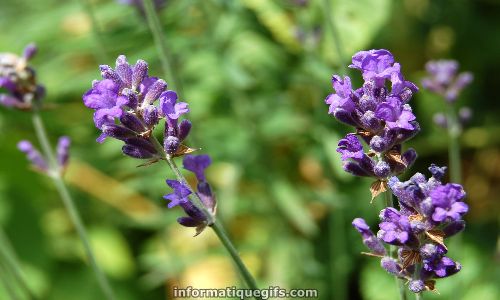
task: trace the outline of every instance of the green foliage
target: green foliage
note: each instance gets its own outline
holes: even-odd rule
[[[379,267],[377,258],[359,256],[364,247],[349,222],[359,215],[375,225],[381,203],[370,205],[369,180],[351,177],[343,171],[336,147],[338,141],[349,129],[328,116],[324,99],[331,91],[330,76],[349,63],[349,57],[360,49],[387,48],[394,53],[408,79],[420,84],[426,59],[448,57],[460,60],[463,68],[476,74],[474,84],[464,92],[459,104],[472,106],[475,117],[463,135],[465,183],[471,209],[462,252],[451,252],[465,267],[458,275],[437,282],[441,296],[427,293],[426,299],[451,299],[454,286],[464,285],[464,299],[499,299],[498,270],[494,269],[498,216],[499,106],[494,104],[500,37],[496,32],[498,5],[490,1],[444,1],[334,0],[326,11],[324,0],[309,1],[308,6],[297,6],[293,0],[256,0],[234,1],[212,0],[168,0],[165,9],[159,12],[176,74],[184,84],[179,96],[190,104],[193,129],[188,144],[212,156],[214,163],[208,175],[219,200],[218,214],[261,286],[278,285],[289,288],[318,288],[322,299],[391,299],[396,295],[394,280]],[[41,0],[0,0],[0,52],[20,53],[27,43],[36,41],[40,50],[33,62],[40,80],[47,88],[47,109],[42,112],[53,144],[61,134],[73,138],[72,161],[67,178],[98,256],[120,299],[164,299],[173,286],[224,286],[240,285],[222,248],[209,229],[195,239],[192,231],[175,224],[181,210],[167,210],[161,196],[169,192],[164,180],[173,176],[164,163],[137,168],[141,162],[122,156],[119,141],[94,142],[98,134],[92,123],[92,112],[82,105],[81,96],[99,76],[98,64],[113,64],[117,55],[125,53],[132,63],[141,57],[150,63],[150,74],[164,76],[151,33],[141,12],[110,0],[91,0],[108,60],[102,61],[90,19],[79,1]],[[34,292],[41,299],[97,299],[101,296],[91,270],[83,256],[81,245],[50,181],[30,169],[15,144],[22,139],[35,140],[28,113],[0,108],[0,224],[10,237]],[[423,132],[409,143],[421,155],[410,173],[423,172],[432,161],[443,166],[447,161],[445,132],[432,124],[432,115],[444,107],[439,99],[422,90],[411,101]],[[327,17],[337,26],[345,58],[339,56]],[[352,72],[354,86],[358,86],[362,78]],[[0,299],[8,299],[4,287],[0,284]],[[97,177],[86,176],[82,164]]]

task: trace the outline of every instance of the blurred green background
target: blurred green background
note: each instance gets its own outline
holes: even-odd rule
[[[463,271],[436,284],[441,295],[426,293],[426,299],[453,299],[452,290],[461,285],[464,299],[500,299],[500,241],[498,237],[500,202],[500,134],[498,92],[500,3],[493,0],[399,0],[334,0],[327,7],[322,0],[170,0],[159,12],[176,73],[182,82],[181,98],[190,104],[193,129],[188,144],[212,156],[214,163],[209,170],[209,179],[218,195],[220,219],[224,222],[239,251],[262,287],[317,288],[321,299],[395,299],[394,279],[378,266],[379,260],[358,254],[365,249],[357,232],[349,225],[353,218],[362,216],[375,228],[381,199],[370,205],[369,180],[352,177],[342,171],[339,155],[335,151],[338,139],[351,130],[328,115],[324,99],[331,91],[330,75],[341,72],[356,51],[375,48],[388,48],[402,65],[405,76],[419,85],[427,59],[452,58],[461,62],[461,69],[473,72],[476,80],[463,92],[458,104],[472,107],[474,114],[461,139],[465,189],[470,207],[461,249],[450,247],[450,256],[462,262]],[[143,15],[136,8],[107,0],[91,0],[107,57],[98,54],[91,20],[79,1],[45,0],[0,0],[0,52],[20,53],[28,42],[37,42],[40,51],[32,62],[48,92],[46,103],[51,106],[42,114],[54,143],[61,134],[73,138],[71,163],[66,178],[90,233],[93,246],[120,299],[170,299],[173,286],[204,288],[240,285],[224,249],[210,229],[194,239],[192,230],[175,224],[181,210],[167,210],[162,196],[169,191],[163,180],[174,177],[164,163],[138,168],[139,161],[121,155],[120,142],[108,140],[101,146],[94,141],[98,134],[92,122],[92,111],[82,105],[81,96],[99,76],[98,64],[113,64],[118,54],[125,54],[133,64],[139,57],[150,62],[150,74],[163,76],[155,45]],[[102,299],[91,269],[86,263],[82,246],[50,180],[30,170],[24,155],[15,148],[21,138],[36,141],[28,113],[0,108],[0,224],[9,236],[39,299]],[[419,152],[419,160],[403,178],[426,170],[430,163],[447,164],[447,133],[432,123],[432,116],[446,106],[438,97],[422,90],[410,101],[423,131],[407,144]],[[339,57],[327,18],[336,23],[345,57]],[[359,73],[349,71],[357,87],[362,83]],[[1,286],[0,299],[9,299]]]

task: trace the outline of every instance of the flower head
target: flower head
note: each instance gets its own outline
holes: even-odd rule
[[[45,88],[41,85],[37,84],[36,72],[32,67],[28,65],[29,60],[36,54],[37,50],[36,46],[33,44],[29,44],[25,49],[23,55],[19,56],[9,53],[0,53],[0,105],[26,110],[31,109],[33,105],[40,105],[41,100],[45,94]]]
[[[422,84],[425,89],[440,95],[445,98],[449,102],[455,102],[463,88],[464,88],[472,82],[474,76],[469,72],[463,72],[458,74],[459,65],[457,61],[453,60],[436,60],[434,61],[429,61],[426,65],[426,69],[428,73],[428,76],[422,80]]]
[[[413,162],[416,157],[415,151],[401,152],[401,145],[419,132],[420,128],[409,104],[411,97],[419,89],[412,83],[405,80],[401,72],[401,68],[389,51],[381,49],[357,52],[353,57],[350,67],[361,71],[364,81],[362,88],[353,89],[350,78],[346,76],[342,78],[336,74],[332,78],[332,83],[335,93],[328,95],[325,101],[329,106],[329,113],[340,121],[356,128],[356,134],[370,147],[369,158],[363,152],[363,148],[354,134],[350,134],[340,141],[337,151],[341,153],[345,170],[355,175],[385,178],[391,174],[399,174],[406,170]],[[381,154],[375,158],[373,154]],[[374,166],[379,166],[375,171]]]
[[[170,155],[183,155],[179,151],[191,128],[191,123],[187,120],[178,121],[179,117],[189,111],[186,103],[177,101],[177,94],[173,91],[167,90],[167,84],[164,80],[148,76],[148,64],[142,60],[138,60],[135,65],[130,65],[124,55],[117,57],[115,69],[105,64],[100,66],[102,80],[93,82],[92,87],[83,96],[83,101],[86,106],[94,110],[94,122],[96,127],[103,132],[97,139],[101,144],[108,136],[122,141],[126,144],[122,148],[123,153],[134,158],[158,160],[164,156],[163,151]],[[151,135],[154,129],[163,118],[165,122],[164,150],[162,149]]]
[[[42,172],[46,172],[50,169],[49,168],[48,164],[45,159],[35,147],[29,141],[25,140],[18,142],[17,146],[19,150],[26,154],[27,159],[31,162],[34,168]]]

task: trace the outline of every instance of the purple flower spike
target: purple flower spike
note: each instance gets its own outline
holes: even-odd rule
[[[27,158],[32,164],[35,168],[41,171],[46,172],[48,171],[49,167],[46,161],[40,153],[29,141],[25,140],[19,142],[17,146],[19,150],[26,154]]]
[[[69,158],[69,149],[71,144],[71,140],[68,136],[63,136],[59,138],[56,151],[57,155],[57,159],[59,166],[63,168],[67,165]]]
[[[380,240],[376,237],[370,229],[365,220],[361,218],[357,218],[353,220],[352,224],[356,229],[357,231],[361,233],[363,239],[363,243],[374,253],[372,254],[381,255],[386,255],[386,251],[383,245]]]
[[[29,43],[25,48],[23,52],[23,57],[26,61],[30,60],[33,56],[35,56],[38,51],[37,45],[33,43]]]
[[[34,105],[41,106],[41,100],[45,95],[45,90],[43,86],[37,84],[36,72],[32,67],[28,65],[28,61],[36,54],[37,50],[35,44],[30,44],[24,49],[24,53],[20,56],[10,53],[0,53],[0,105],[3,106],[23,110],[30,110]]]
[[[180,182],[176,180],[171,180],[167,179],[166,181],[167,185],[173,189],[173,193],[168,194],[163,197],[165,199],[170,201],[169,205],[168,203],[168,208],[172,208],[175,206],[179,205],[183,202],[190,202],[187,198],[191,193],[190,189],[187,186]]]
[[[447,101],[451,103],[456,101],[461,91],[472,82],[473,78],[472,74],[468,72],[457,74],[459,67],[458,62],[453,60],[439,60],[435,61],[429,61],[426,65],[426,69],[429,75],[429,76],[422,80],[422,85],[430,91],[440,95]]]

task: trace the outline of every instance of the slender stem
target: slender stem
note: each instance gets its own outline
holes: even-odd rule
[[[11,286],[11,285],[8,278],[8,272],[7,267],[2,264],[2,261],[0,261],[0,282],[4,285],[5,289],[11,300],[15,300],[19,299],[19,298],[15,291],[13,286]]]
[[[156,11],[152,0],[143,0],[146,16],[147,21],[154,38],[155,43],[159,54],[163,70],[165,74],[166,80],[170,80],[173,84],[173,86],[182,96],[182,88],[180,80],[178,79],[173,71],[172,62],[171,56],[169,50],[166,45],[165,35],[162,29],[162,27]]]
[[[253,290],[257,290],[258,288],[255,280],[241,259],[236,249],[226,233],[221,223],[214,218],[212,214],[208,211],[199,197],[198,193],[194,192],[189,184],[178,168],[174,160],[170,155],[166,155],[161,144],[156,137],[152,135],[150,140],[172,170],[179,181],[185,185],[197,199],[196,204],[194,203],[198,208],[202,209],[207,218],[207,222],[209,225],[215,232],[221,242],[225,247],[236,265],[238,270],[248,287]],[[262,299],[260,298],[254,297],[257,299]]]
[[[83,8],[85,10],[91,21],[92,32],[96,45],[97,50],[96,53],[97,59],[101,60],[103,63],[108,61],[108,57],[102,36],[98,24],[96,16],[93,9],[92,5],[89,0],[79,0],[79,1]]]
[[[14,277],[19,283],[29,296],[29,298],[34,298],[33,293],[27,283],[25,275],[20,265],[19,260],[8,238],[3,229],[0,226],[0,255],[2,256],[1,260],[5,261],[6,268],[10,269],[13,273]]]
[[[254,290],[258,289],[255,280],[246,267],[237,252],[233,244],[229,238],[220,222],[215,219],[212,214],[208,212],[208,211],[199,198],[198,194],[192,191],[192,193],[198,197],[197,202],[199,202],[197,206],[202,209],[207,217],[207,222],[215,232],[222,243],[228,251],[230,255],[237,267],[239,272],[250,289]],[[179,170],[174,161],[168,154],[166,160],[170,167],[173,171],[179,181],[186,185],[190,190],[192,190],[190,186],[187,182],[185,178]]]
[[[252,290],[258,290],[258,288],[255,280],[244,264],[239,255],[233,244],[226,233],[223,227],[219,221],[214,221],[216,222],[210,226],[214,231],[224,246],[230,254],[238,269],[243,278],[246,283],[248,288]],[[259,297],[253,297],[256,299],[262,299]]]
[[[449,152],[449,157],[450,177],[451,181],[455,183],[461,183],[461,165],[460,144],[459,139],[461,132],[461,126],[458,121],[454,107],[452,104],[448,104],[447,120],[449,144],[448,150]]]
[[[115,297],[111,287],[106,277],[98,265],[87,236],[87,232],[72,198],[65,184],[60,175],[55,156],[49,142],[45,128],[37,110],[35,109],[32,117],[35,130],[42,149],[49,162],[50,168],[49,176],[52,178],[57,190],[72,221],[83,244],[86,255],[89,260],[94,271],[98,282],[103,292],[108,300],[114,300]]]
[[[415,294],[416,300],[422,300],[424,299],[423,294],[423,292],[419,292],[421,293],[417,293]]]
[[[345,60],[344,61],[345,56],[344,54],[342,41],[338,30],[336,24],[331,15],[332,9],[330,4],[331,0],[324,0],[323,3],[323,9],[328,27],[330,28],[334,42],[337,53],[339,57],[341,71],[345,74],[347,74],[347,69],[344,64]]]
[[[405,300],[407,299],[405,286],[403,280],[398,278],[399,277],[395,277],[396,284],[398,288],[399,292],[399,296],[401,300]],[[389,207],[394,207],[395,205],[391,190],[387,190],[384,194],[386,202],[386,206]],[[397,259],[397,254],[396,247],[392,245],[389,245],[389,256],[393,258]]]

